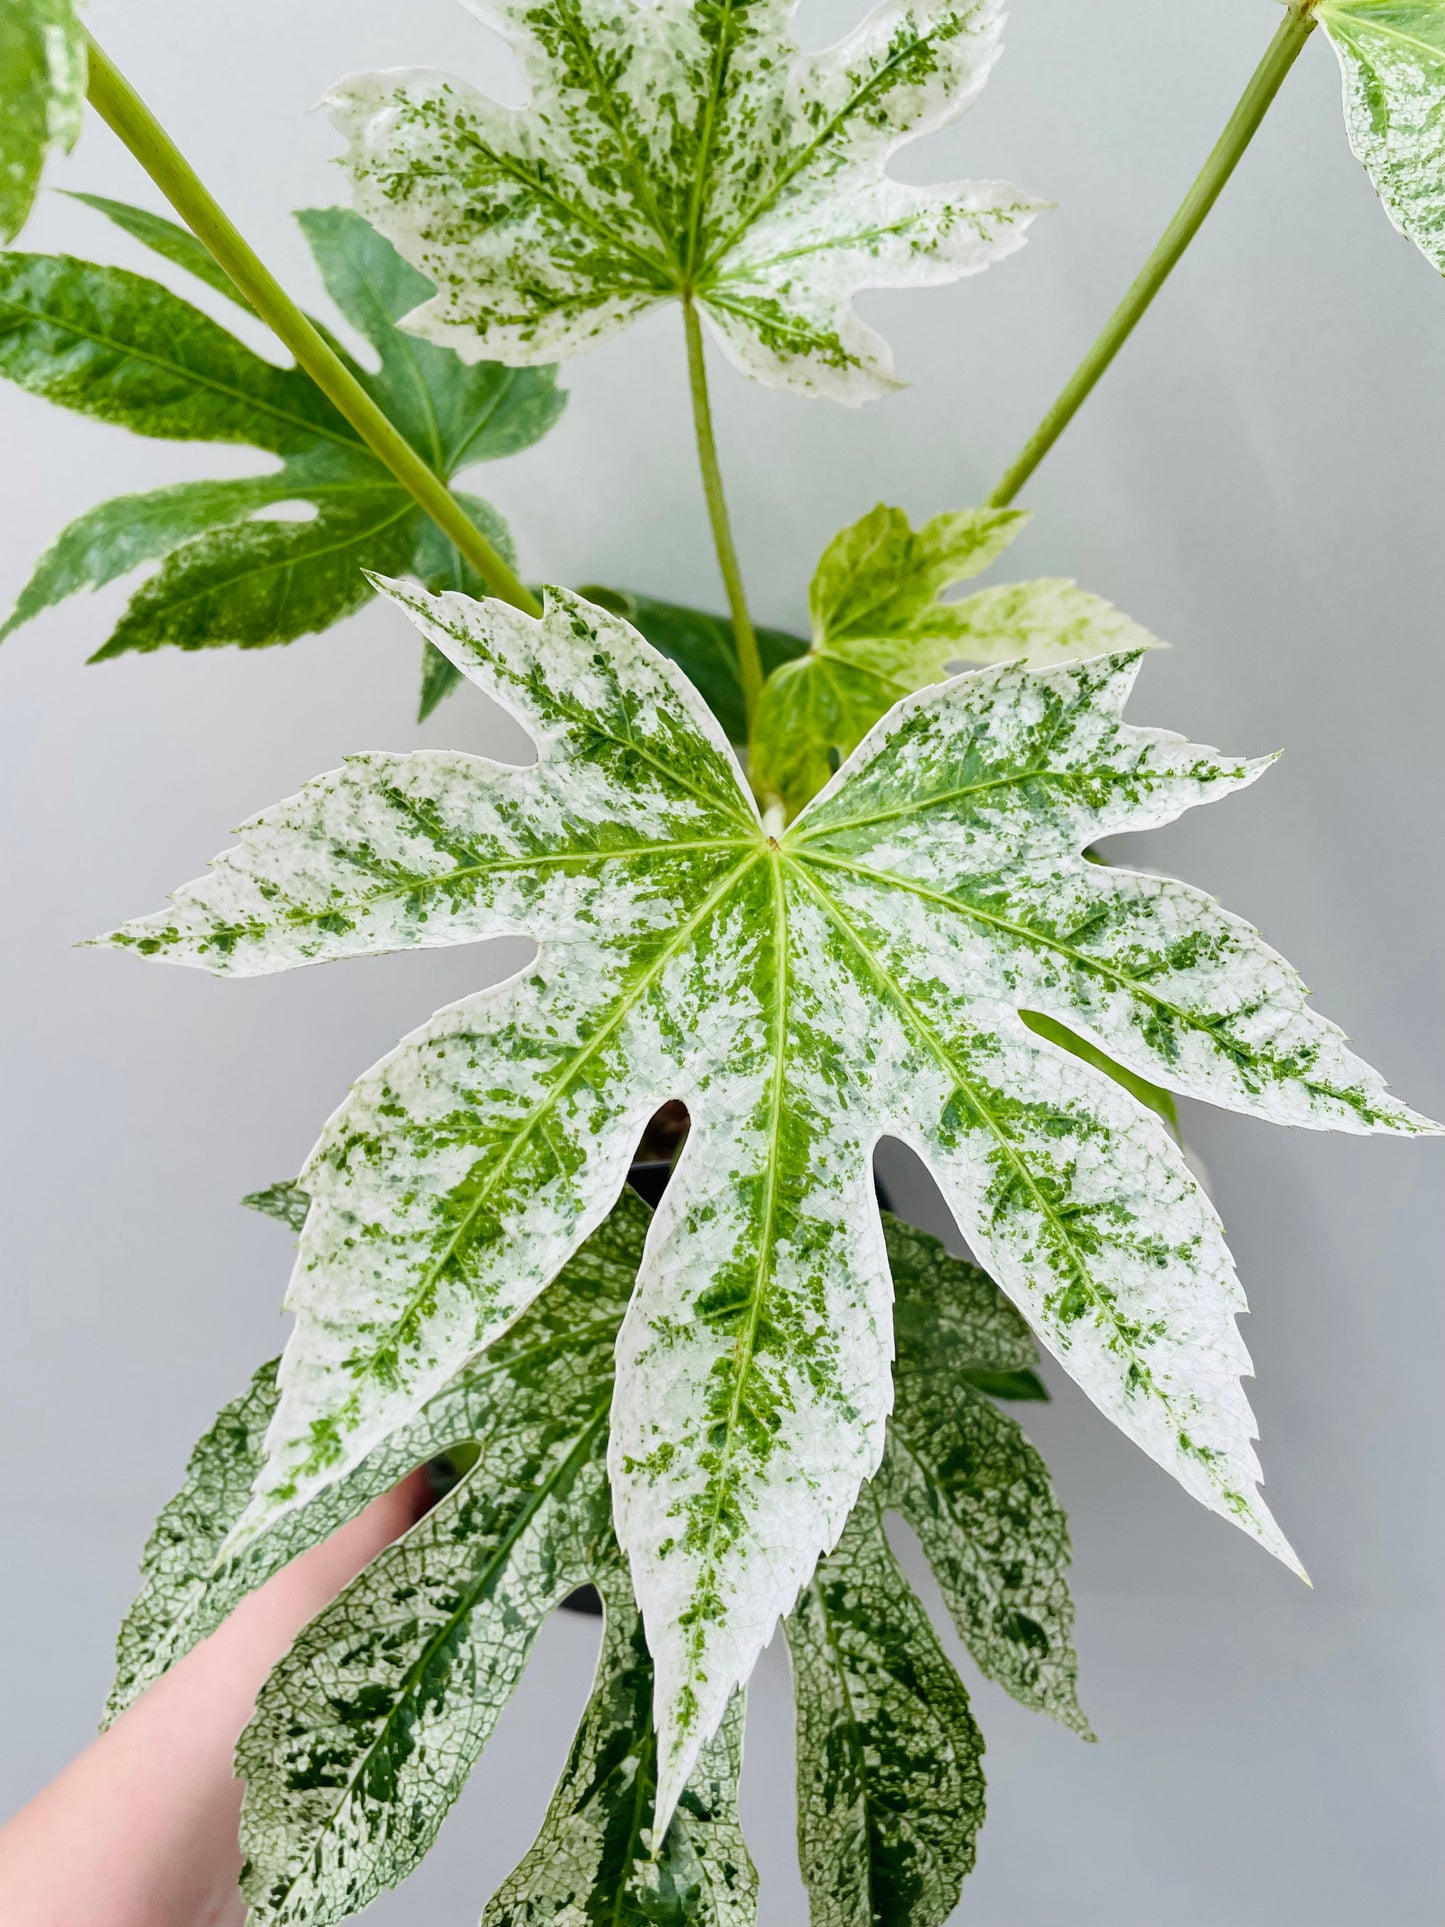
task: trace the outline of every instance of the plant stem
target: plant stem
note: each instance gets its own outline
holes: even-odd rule
[[[1218,141],[1164,233],[1120,303],[1013,465],[1009,468],[990,497],[989,507],[1006,507],[1015,498],[1096,385],[1195,236],[1239,162],[1313,29],[1315,0],[1291,0],[1284,17]]]
[[[707,382],[702,332],[694,302],[685,294],[683,305],[692,406],[700,467],[716,553],[727,594],[737,649],[739,675],[747,723],[751,725],[764,680],[755,631],[748,611],[742,577],[731,530],[713,430]]]
[[[103,120],[112,128],[197,238],[204,244],[254,309],[380,461],[445,534],[496,595],[535,617],[542,607],[473,523],[445,484],[415,452],[261,262],[215,201],[139,96],[88,34],[88,99]]]

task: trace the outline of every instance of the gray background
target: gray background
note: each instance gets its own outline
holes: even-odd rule
[[[4,1438],[11,1573],[0,1602],[5,1704],[0,1807],[19,1802],[87,1738],[107,1680],[110,1643],[148,1524],[210,1413],[280,1341],[285,1234],[235,1207],[240,1193],[293,1170],[350,1078],[438,1004],[520,960],[481,952],[406,956],[242,985],[69,947],[196,873],[243,816],[359,747],[514,744],[475,693],[415,727],[416,641],[387,609],[265,657],[158,658],[84,667],[124,597],[120,588],[53,613],[7,645],[0,667],[4,872]],[[1084,1696],[1102,1740],[1090,1749],[979,1683],[992,1810],[959,1920],[995,1927],[1427,1927],[1442,1915],[1438,1788],[1441,1332],[1439,1146],[1311,1137],[1194,1109],[1187,1130],[1208,1164],[1254,1309],[1247,1328],[1271,1502],[1315,1577],[1312,1593],[1188,1499],[1052,1373],[1057,1402],[1027,1415],[1074,1519]],[[1342,136],[1333,58],[1311,45],[1213,221],[1099,395],[1027,494],[1038,519],[1001,572],[1074,574],[1176,645],[1147,666],[1133,713],[1241,751],[1288,750],[1264,784],[1135,848],[1224,896],[1301,966],[1322,1004],[1420,1107],[1445,1109],[1439,1014],[1442,647],[1438,574],[1445,481],[1445,289],[1381,216]],[[1116,298],[1214,138],[1278,16],[1260,0],[1166,9],[1155,0],[1028,0],[992,88],[964,123],[901,159],[910,178],[1005,175],[1059,202],[1020,257],[955,290],[867,298],[914,387],[856,414],[714,378],[740,543],[759,617],[795,623],[822,542],[881,495],[919,514],[980,501]],[[447,0],[93,3],[91,23],[292,289],[319,298],[289,207],[340,199],[332,133],[310,105],[343,69],[434,61],[495,83],[506,69],[488,35]],[[572,406],[544,445],[472,480],[511,516],[528,571],[574,582],[602,577],[716,605],[719,595],[691,458],[678,320],[666,311],[567,371]],[[587,1685],[594,1629],[554,1622],[473,1786],[422,1873],[367,1918],[404,1927],[461,1927],[531,1836]],[[4,392],[0,601],[64,521],[108,493],[248,468],[247,455],[134,440]],[[790,1717],[776,1651],[755,1690],[745,1795],[769,1927],[799,1927],[806,1914],[790,1848]],[[149,265],[92,214],[49,196],[26,242]],[[95,124],[59,179],[154,204],[153,191]],[[852,18],[849,8],[810,4],[802,32],[819,45]]]

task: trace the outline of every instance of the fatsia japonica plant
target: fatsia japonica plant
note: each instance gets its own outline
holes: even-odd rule
[[[1106,865],[1094,845],[1247,787],[1268,767],[1124,718],[1151,635],[1088,590],[1058,578],[958,588],[998,562],[1026,519],[1013,504],[1196,232],[1318,21],[1341,58],[1348,133],[1396,224],[1445,269],[1445,2],[1292,0],[1214,153],[1125,299],[988,503],[910,520],[880,503],[834,537],[811,575],[808,636],[753,624],[726,506],[708,395],[707,342],[763,384],[854,405],[898,385],[890,349],[853,311],[858,291],[950,283],[1015,251],[1044,202],[1000,181],[905,185],[888,163],[975,98],[1002,48],[998,0],[888,0],[832,48],[804,53],[780,0],[510,0],[478,11],[513,47],[527,97],[507,108],[458,78],[416,70],[347,77],[329,97],[355,205],[298,217],[330,297],[362,356],[279,288],[65,0],[0,0],[0,229],[19,232],[50,149],[72,143],[87,93],[185,223],[102,195],[79,196],[168,263],[266,322],[295,359],[281,368],[160,281],[64,256],[0,256],[0,372],[40,397],[150,436],[248,445],[275,467],[107,501],[64,529],[23,588],[4,635],[64,597],[154,565],[95,654],[289,643],[381,596],[422,641],[424,714],[466,680],[521,723],[535,756],[524,768],[448,749],[358,755],[253,818],[205,876],[97,942],[234,978],[407,948],[529,937],[532,961],[440,1010],[353,1084],[297,1177],[247,1199],[297,1234],[290,1341],[205,1433],[148,1546],[106,1716],[113,1719],[262,1582],[423,1464],[442,1496],[301,1633],[266,1683],[238,1750],[250,1919],[298,1927],[346,1919],[417,1865],[487,1742],[547,1614],[590,1585],[605,1615],[596,1683],[538,1839],[487,1904],[483,1922],[752,1923],[758,1894],[736,1800],[747,1682],[780,1622],[794,1668],[801,1864],[816,1927],[940,1927],[957,1902],[983,1816],[982,1739],[964,1686],[889,1545],[886,1517],[908,1521],[978,1671],[1082,1736],[1064,1518],[1042,1462],[1004,1405],[1042,1397],[1037,1345],[1191,1495],[1301,1570],[1260,1496],[1236,1276],[1216,1212],[1180,1144],[1172,1094],[1311,1129],[1408,1134],[1436,1129],[1390,1095],[1256,931],[1184,881]],[[553,366],[665,303],[675,306],[727,616],[616,586],[528,587],[499,512],[452,481],[543,436],[562,407]],[[883,1138],[906,1144],[934,1176],[971,1261],[881,1209],[872,1156]],[[628,1182],[643,1143],[666,1157],[654,1211]]]

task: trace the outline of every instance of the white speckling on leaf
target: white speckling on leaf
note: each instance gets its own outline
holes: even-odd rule
[[[1017,249],[1042,203],[1001,181],[914,187],[884,171],[897,148],[957,117],[979,92],[1000,52],[1001,0],[888,0],[835,46],[817,54],[797,50],[787,0],[495,0],[472,8],[513,47],[529,94],[525,108],[506,109],[463,81],[422,69],[351,76],[329,94],[358,207],[437,288],[409,320],[414,330],[461,353],[525,366],[575,353],[606,338],[661,301],[691,295],[734,365],[767,384],[855,404],[897,386],[889,346],[853,313],[853,297],[864,288],[938,285],[978,271]]]
[[[648,1114],[668,1098],[687,1103],[693,1131],[648,1239],[620,1342],[609,1461],[615,1516],[657,1672],[658,1822],[665,1824],[703,1745],[882,1458],[890,1400],[890,1285],[869,1167],[880,1135],[902,1138],[927,1161],[978,1258],[1095,1403],[1204,1503],[1295,1564],[1262,1500],[1235,1318],[1244,1303],[1216,1216],[1163,1124],[1111,1079],[1025,1029],[1021,1009],[1053,1016],[1145,1079],[1256,1116],[1347,1131],[1428,1131],[1307,1005],[1301,983],[1255,932],[1185,885],[1088,864],[1082,852],[1104,833],[1152,826],[1252,782],[1264,768],[1121,720],[1138,656],[978,670],[908,697],[888,713],[780,839],[770,843],[719,728],[683,677],[619,619],[552,591],[544,617],[383,585],[460,670],[519,715],[538,746],[528,769],[429,754],[361,759],[252,821],[238,846],[166,911],[113,933],[109,942],[238,976],[336,956],[523,930],[539,953],[513,980],[446,1008],[363,1077],[328,1125],[300,1180],[311,1199],[289,1301],[296,1316],[266,1468],[230,1549],[344,1475],[525,1309],[611,1207]]]

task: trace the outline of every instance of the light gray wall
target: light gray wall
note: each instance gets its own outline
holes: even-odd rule
[[[19,1801],[88,1737],[143,1536],[203,1423],[280,1339],[285,1236],[234,1206],[240,1193],[293,1170],[350,1078],[436,1005],[509,966],[498,954],[412,955],[251,984],[223,984],[69,946],[196,873],[240,818],[356,748],[503,741],[481,698],[459,697],[423,730],[413,724],[416,642],[384,609],[273,655],[83,663],[123,599],[119,590],[62,608],[7,645],[0,666],[4,863],[4,1429],[10,1575],[0,1606],[5,1702],[0,1807]],[[1188,1499],[1052,1373],[1057,1402],[1028,1416],[1074,1518],[1084,1694],[1102,1741],[1088,1749],[980,1683],[992,1812],[959,1920],[985,1927],[1428,1927],[1442,1916],[1438,1766],[1442,1348],[1440,1147],[1309,1137],[1194,1109],[1188,1135],[1207,1161],[1255,1312],[1247,1327],[1271,1501],[1315,1577],[1312,1593]],[[1028,496],[1038,515],[1008,571],[1075,574],[1176,645],[1145,671],[1134,714],[1243,751],[1288,750],[1263,785],[1132,850],[1221,893],[1299,964],[1325,1007],[1418,1105],[1441,1112],[1441,545],[1445,479],[1445,289],[1380,215],[1342,137],[1333,59],[1313,45],[1184,270]],[[1165,9],[1155,0],[1021,0],[1000,75],[967,121],[900,162],[909,176],[1006,175],[1059,201],[1021,257],[956,290],[869,299],[914,388],[857,415],[715,379],[724,455],[758,614],[795,622],[820,544],[881,495],[920,514],[979,501],[1114,301],[1208,148],[1278,16],[1259,0]],[[261,0],[240,9],[205,0],[92,1],[92,23],[289,286],[318,298],[288,207],[340,198],[326,121],[305,111],[343,69],[435,61],[488,80],[503,70],[486,34],[447,0]],[[719,598],[692,466],[676,317],[666,313],[567,371],[572,406],[548,442],[476,480],[512,518],[527,569],[568,582],[603,577],[715,604]],[[367,1918],[401,1927],[460,1927],[531,1836],[586,1686],[593,1630],[557,1622],[433,1861]],[[244,453],[147,444],[4,392],[0,600],[62,522],[108,493],[248,466]],[[788,1835],[789,1717],[775,1653],[755,1693],[746,1796],[771,1927],[805,1918]],[[50,196],[27,241],[147,266],[90,213]],[[129,159],[94,125],[59,179],[152,201]],[[810,4],[802,28],[818,44],[846,22],[847,8]]]

